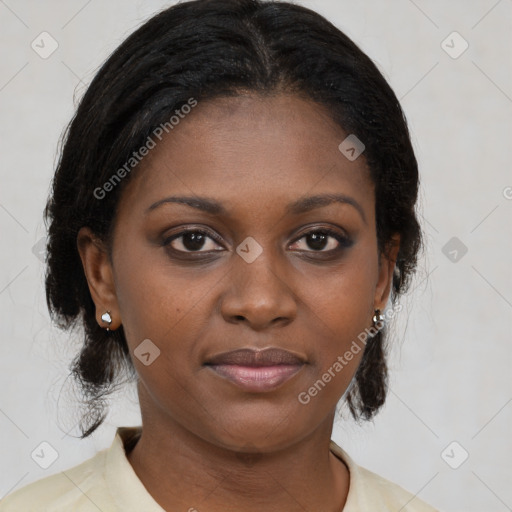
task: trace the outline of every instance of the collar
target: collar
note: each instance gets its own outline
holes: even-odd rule
[[[142,430],[142,426],[134,426],[130,427],[118,427],[114,440],[107,453],[105,475],[110,492],[116,503],[125,512],[139,512],[143,510],[147,512],[165,512],[163,508],[153,499],[136,474],[129,462],[126,454],[131,451],[140,437]],[[359,510],[361,496],[365,494],[363,485],[361,481],[361,469],[343,449],[331,440],[330,445],[330,451],[347,466],[350,476],[349,490],[343,512],[350,512]]]

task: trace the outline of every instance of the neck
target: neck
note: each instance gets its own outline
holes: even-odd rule
[[[291,512],[309,510],[322,510],[330,512],[340,512],[343,508],[349,489],[349,474],[345,464],[329,451],[334,412],[312,434],[289,446],[266,453],[242,453],[213,444],[185,429],[168,417],[165,422],[143,417],[143,427],[140,439],[128,455],[128,459],[138,477],[155,500],[166,510],[207,510],[211,512],[226,512],[228,505],[233,509],[255,512],[263,509],[269,512],[285,510]]]

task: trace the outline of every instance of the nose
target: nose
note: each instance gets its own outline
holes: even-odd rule
[[[288,325],[297,315],[297,300],[286,273],[275,261],[271,261],[271,255],[264,250],[252,263],[248,263],[236,253],[234,257],[233,267],[226,277],[228,284],[226,292],[222,295],[221,311],[223,318],[230,323],[245,323],[254,330],[259,331],[278,325],[283,326]]]

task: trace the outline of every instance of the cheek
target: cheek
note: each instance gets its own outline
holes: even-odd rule
[[[133,243],[131,252],[119,250],[124,256],[118,258],[115,265],[116,275],[116,293],[124,331],[131,353],[137,355],[136,349],[144,340],[149,339],[158,347],[168,366],[183,369],[183,363],[192,363],[195,350],[211,314],[208,310],[209,304],[209,296],[217,285],[220,277],[218,272],[210,271],[198,276],[197,269],[178,268],[169,264],[159,250],[142,248],[136,249],[137,245]],[[138,371],[140,366],[138,361],[134,360]],[[142,373],[146,368],[140,367]]]
[[[332,388],[333,396],[342,394],[356,371],[363,354],[374,311],[374,296],[377,273],[377,258],[363,257],[355,253],[353,258],[348,259],[346,264],[327,277],[310,281],[308,307],[311,311],[311,321],[316,323],[320,335],[314,340],[319,344],[314,351],[315,362],[322,377],[326,371],[325,380],[331,382],[327,387]]]
[[[130,218],[119,225],[115,242],[115,251],[113,255],[115,284],[117,300],[124,329],[127,337],[150,337],[154,330],[158,331],[163,324],[172,325],[171,321],[183,307],[183,299],[187,297],[177,273],[165,267],[160,248],[150,246],[142,233],[129,230]]]
[[[303,289],[303,296],[307,300],[307,304],[318,316],[318,322],[325,325],[331,332],[344,338],[356,336],[361,330],[368,326],[373,314],[374,298],[377,275],[377,259],[368,256],[368,252],[357,251],[342,265],[328,273],[324,271],[307,279],[307,284]]]
[[[187,417],[190,412],[186,404],[194,403],[194,398],[190,396],[187,384],[196,365],[194,358],[194,348],[200,336],[201,323],[199,319],[205,318],[204,301],[205,288],[199,286],[199,280],[194,281],[174,269],[164,268],[156,262],[151,263],[148,257],[147,264],[135,266],[133,261],[128,261],[118,266],[116,289],[123,327],[133,363],[146,392],[154,403],[167,404],[164,408],[178,411],[180,416]]]

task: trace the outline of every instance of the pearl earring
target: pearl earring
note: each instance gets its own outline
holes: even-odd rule
[[[110,331],[109,327],[112,322],[112,318],[110,314],[110,311],[106,311],[106,312],[102,314],[101,319],[104,323],[108,324],[108,328],[107,326],[105,330]]]
[[[383,327],[385,318],[384,315],[381,314],[381,310],[379,309],[375,309],[373,319],[373,327],[379,330]],[[379,324],[383,324],[381,325],[379,327]]]

